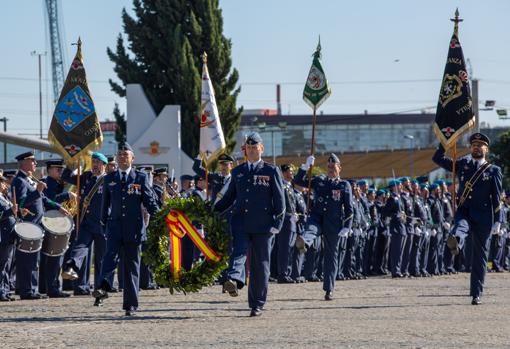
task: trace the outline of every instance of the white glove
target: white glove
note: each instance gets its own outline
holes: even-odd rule
[[[422,234],[422,230],[420,228],[416,227],[415,226],[415,231],[416,235],[421,235]]]
[[[431,234],[434,238],[437,234],[437,230],[436,229],[432,229],[431,232]]]
[[[303,170],[308,171],[310,167],[314,165],[315,157],[312,155],[311,155],[307,157],[305,164],[302,164],[301,167]]]
[[[270,233],[275,235],[279,233],[279,230],[273,227],[270,228]]]
[[[499,222],[495,222],[492,227],[491,230],[491,235],[499,235],[501,223]]]
[[[444,222],[443,225],[442,225],[445,230],[449,231],[451,227],[449,223],[448,222]]]
[[[342,237],[347,237],[350,231],[350,229],[348,228],[342,228],[339,233],[339,236]]]
[[[391,218],[390,217],[386,217],[385,220],[385,225],[389,225],[391,221]]]

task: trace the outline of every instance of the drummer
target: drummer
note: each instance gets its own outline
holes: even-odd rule
[[[68,293],[62,292],[59,278],[64,256],[48,256],[41,252],[40,258],[39,277],[39,293],[45,293],[51,298],[66,298],[70,296]],[[52,159],[46,161],[47,176],[41,179],[42,182],[46,183],[47,188],[45,188],[43,192],[47,198],[60,204],[69,200],[76,200],[76,196],[73,192],[64,191],[64,184],[61,178],[64,165],[62,159]]]
[[[37,180],[32,177],[37,164],[34,153],[30,151],[18,155],[16,158],[19,168],[18,172],[12,183],[12,187],[15,191],[16,201],[21,209],[26,209],[26,214],[21,216],[23,221],[30,222],[38,225],[41,221],[44,211],[45,206],[49,208],[58,209],[61,213],[70,214],[61,205],[49,199],[43,194],[43,190],[47,187],[45,183]],[[43,295],[38,292],[38,275],[37,264],[39,257],[39,252],[33,253],[29,253],[23,252],[17,249],[15,253],[16,263],[16,287],[21,299],[34,300],[48,297]]]
[[[108,161],[105,155],[98,152],[92,153],[92,170],[81,173],[80,182],[82,187],[80,205],[80,225],[78,237],[70,253],[70,257],[64,261],[64,265],[61,278],[69,280],[75,280],[79,277],[78,273],[87,259],[86,259],[93,242],[94,244],[94,285],[99,285],[99,273],[101,269],[101,263],[106,247],[106,237],[102,226],[100,222],[102,199],[102,186],[104,179],[105,171]],[[66,182],[75,185],[77,184],[77,175],[72,173],[70,169],[66,168],[62,175],[62,179]],[[99,306],[101,302],[99,300],[95,306]]]
[[[7,178],[0,176],[0,302],[14,301],[16,299],[11,296],[9,269],[13,254],[14,238],[14,226],[16,222],[15,217],[17,209],[17,205],[13,205],[6,195],[8,192],[9,187],[7,183]]]

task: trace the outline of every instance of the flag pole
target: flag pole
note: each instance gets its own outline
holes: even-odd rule
[[[210,199],[209,198],[209,196],[208,177],[209,177],[208,164],[206,160],[205,162],[205,182],[206,200]]]
[[[453,215],[455,215],[456,211],[456,162],[457,158],[456,149],[457,142],[454,142],[453,146],[452,147],[452,161],[453,159],[452,168],[452,180],[453,190],[452,197]]]
[[[312,126],[312,131],[311,150],[310,155],[312,156],[314,155],[315,137],[316,117],[316,108],[314,105],[313,109]],[[307,203],[307,208],[311,207],[310,206],[310,194],[311,190],[312,176],[313,164],[312,164],[309,169],[308,176],[308,182]]]
[[[77,184],[76,203],[77,207],[76,212],[76,236],[77,238],[79,233],[80,219],[80,187],[81,167],[81,158],[78,158],[77,175]]]

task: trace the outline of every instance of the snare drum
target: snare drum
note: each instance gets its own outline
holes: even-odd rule
[[[22,252],[29,253],[35,253],[42,249],[41,248],[43,243],[44,233],[42,229],[37,225],[33,223],[27,222],[20,222],[15,224],[14,229],[18,237],[17,242],[17,249]]]
[[[42,247],[42,253],[49,256],[60,256],[64,254],[68,248],[70,236],[74,225],[73,219],[72,218],[61,213],[57,210],[49,210],[44,213],[41,223],[45,230],[44,240]]]

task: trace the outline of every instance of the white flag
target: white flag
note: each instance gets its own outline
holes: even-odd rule
[[[201,109],[200,132],[200,154],[203,160],[208,164],[216,159],[225,149],[226,145],[222,129],[218,110],[214,94],[214,90],[209,75],[207,67],[206,55],[204,53],[204,61],[202,75]]]

